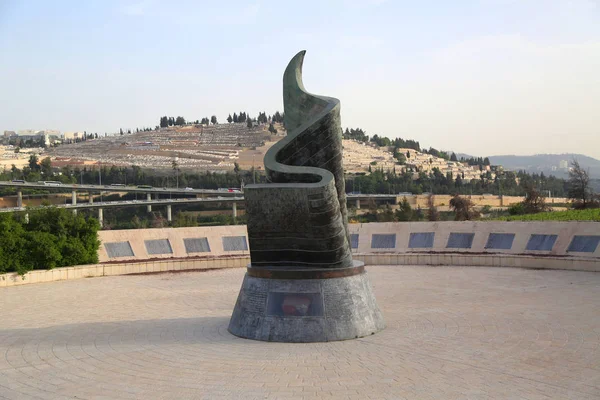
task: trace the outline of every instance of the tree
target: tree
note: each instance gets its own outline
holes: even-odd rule
[[[522,203],[523,203],[523,210],[525,214],[537,213],[542,212],[550,210],[549,209],[545,202],[545,197],[538,191],[532,186],[528,186],[526,190],[526,194],[525,199]]]
[[[236,162],[234,162],[234,173],[238,175],[241,170],[240,165]]]
[[[274,127],[273,123],[270,123],[269,126],[268,131],[273,134],[276,134],[278,132],[276,128]]]
[[[427,213],[427,217],[428,221],[438,221],[439,219],[439,213],[436,206],[435,205],[433,193],[428,196],[427,202],[428,208]]]
[[[42,160],[40,164],[41,172],[45,177],[49,177],[53,175],[52,170],[52,165],[50,157],[47,157]]]
[[[30,156],[28,164],[29,164],[29,168],[33,171],[40,171],[41,168],[37,161],[39,161],[37,155],[34,154],[30,155]]]
[[[398,166],[399,165],[403,165],[406,163],[406,159],[405,155],[401,152],[395,152],[394,154],[394,158],[396,158]]]
[[[121,136],[124,134],[123,130],[124,129],[120,128],[119,133]]]
[[[234,123],[238,123],[239,121],[238,116],[234,111],[233,117],[233,121]]]
[[[450,157],[450,161],[456,161],[454,162],[458,161],[456,154],[453,151]]]
[[[586,208],[592,197],[592,192],[589,183],[589,173],[580,165],[578,161],[574,159],[571,163],[571,167],[569,171],[568,188],[568,197],[573,200],[574,206],[577,208]]]
[[[176,176],[176,186],[178,189],[179,185],[179,170],[180,172],[179,165],[176,159],[173,159],[172,164],[172,168]]]
[[[411,221],[413,218],[413,211],[405,195],[400,203],[397,211],[396,209],[395,216],[398,221]]]
[[[462,197],[458,195],[454,195],[449,203],[450,207],[455,213],[455,221],[461,221],[470,220],[479,216],[479,212],[474,209],[474,204],[470,199]]]
[[[216,125],[218,123],[217,118],[214,114],[213,116],[211,116],[210,122],[214,125]]]
[[[232,123],[233,119],[230,113],[227,118],[228,123]]]
[[[178,126],[182,126],[186,124],[185,118],[181,116],[178,116],[176,119],[174,124]]]
[[[247,118],[247,126],[248,128],[252,128],[253,126],[252,120],[251,118]]]

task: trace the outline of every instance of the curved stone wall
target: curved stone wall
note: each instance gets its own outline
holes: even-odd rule
[[[444,265],[485,266],[554,269],[565,269],[600,272],[600,222],[415,222],[411,223],[374,223],[349,225],[350,239],[355,259],[362,261],[367,265]],[[227,226],[103,231],[99,232],[100,242],[99,259],[102,264],[34,271],[25,275],[24,279],[13,273],[0,275],[0,287],[41,282],[99,276],[234,267],[244,267],[250,262],[246,226]]]

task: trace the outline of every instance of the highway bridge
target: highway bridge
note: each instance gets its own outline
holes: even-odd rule
[[[17,207],[0,208],[0,212],[16,212],[28,210],[23,206],[22,193],[23,189],[72,191],[72,203],[55,205],[56,207],[70,209],[75,212],[79,209],[97,209],[100,223],[103,219],[103,209],[108,208],[138,206],[147,206],[147,211],[152,212],[152,206],[166,205],[168,222],[172,220],[171,206],[176,205],[206,203],[231,203],[233,216],[237,216],[237,203],[245,200],[240,190],[233,189],[219,190],[210,189],[174,188],[156,188],[144,185],[140,186],[72,184],[64,184],[52,181],[41,182],[7,181],[0,181],[0,187],[17,187]],[[146,193],[146,200],[122,200],[118,201],[94,202],[91,196],[89,202],[77,202],[77,192],[98,192],[102,193],[113,192],[138,192]],[[355,201],[355,207],[360,208],[361,201],[372,199],[389,202],[396,204],[402,195],[390,194],[363,194],[351,193],[346,195],[349,201]],[[189,198],[160,198],[160,196],[168,194],[183,194],[193,196]]]
[[[240,194],[241,190],[237,189],[203,189],[163,187],[164,188],[158,188],[146,185],[125,185],[121,184],[103,185],[81,184],[67,184],[54,181],[27,182],[18,180],[12,181],[0,181],[0,187],[14,187],[19,189],[57,190],[62,191],[69,190],[74,191],[97,192],[121,192],[156,193],[166,193],[194,195],[200,194],[219,195],[223,196]]]

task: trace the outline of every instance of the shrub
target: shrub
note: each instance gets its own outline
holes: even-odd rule
[[[57,267],[97,263],[99,243],[97,232],[100,227],[98,221],[93,218],[85,218],[81,214],[75,215],[71,212],[63,209],[53,208],[29,210],[29,220],[28,224],[20,216],[12,214],[0,214],[0,272],[15,272],[22,274],[34,269],[49,269]]]

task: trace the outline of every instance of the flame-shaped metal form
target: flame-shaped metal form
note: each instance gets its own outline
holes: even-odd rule
[[[269,149],[264,158],[265,169],[269,183],[245,186],[245,195],[248,219],[247,224],[252,267],[279,266],[318,268],[344,268],[353,266],[348,234],[344,176],[342,162],[342,131],[340,123],[340,103],[338,99],[310,94],[304,88],[302,80],[302,67],[305,51],[300,51],[290,62],[284,73],[283,87],[285,123],[288,135]]]

